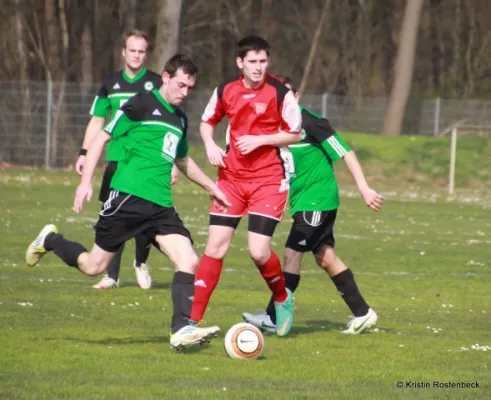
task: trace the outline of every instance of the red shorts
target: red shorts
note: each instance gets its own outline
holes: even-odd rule
[[[247,214],[254,214],[274,219],[280,221],[282,218],[288,197],[288,190],[283,189],[281,183],[271,182],[267,183],[263,182],[248,182],[220,179],[217,183],[218,187],[223,191],[232,205],[224,212],[219,211],[212,202],[210,213],[213,215],[235,217],[241,217]]]

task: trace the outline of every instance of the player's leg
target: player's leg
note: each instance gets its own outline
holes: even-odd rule
[[[106,275],[97,284],[93,285],[93,288],[98,289],[111,289],[119,287],[119,276],[122,254],[124,247],[124,243],[118,250],[107,268]],[[99,199],[103,204],[101,213],[105,208],[110,206],[110,200],[111,192],[110,185],[117,168],[117,162],[107,162],[104,171],[99,194]]]
[[[279,221],[281,220],[288,196],[288,192],[280,192],[278,184],[264,184],[252,189],[248,208],[249,208],[248,242],[249,252],[251,257],[271,291],[273,297],[277,315],[276,332],[277,336],[284,336],[290,331],[293,321],[293,294],[285,285],[285,279],[281,267],[281,263],[278,257],[271,247],[272,237]]]
[[[246,206],[241,193],[241,188],[233,182],[221,180],[219,180],[217,184],[222,191],[226,194],[228,199],[232,204],[226,212],[221,212],[212,204],[210,211],[208,238],[204,253],[201,259],[196,273],[195,282],[195,292],[191,315],[191,320],[195,322],[201,321],[213,293],[219,281],[223,265],[223,260],[229,249],[235,230],[240,222],[241,216],[245,214]]]
[[[115,253],[103,250],[96,243],[89,253],[82,244],[67,239],[60,234],[54,225],[46,225],[34,241],[30,245],[26,253],[26,261],[29,266],[35,266],[44,255],[52,251],[67,265],[78,269],[86,275],[97,275],[105,271],[108,265]]]
[[[175,270],[171,292],[173,304],[173,311],[170,342],[172,347],[179,349],[207,341],[218,335],[219,327],[198,327],[190,324],[189,320],[194,293],[195,274],[199,260],[193,248],[191,236],[189,232],[184,226],[177,213],[174,209],[166,209],[162,208],[161,212],[154,217],[155,227],[151,230],[146,231],[147,235],[151,236],[155,235],[155,241],[162,253],[166,255],[175,266]]]
[[[135,257],[134,266],[138,284],[140,288],[145,289],[151,289],[152,281],[147,263],[147,261],[152,243],[152,241],[144,234],[140,234],[135,237]]]
[[[285,246],[284,257],[284,263],[283,272],[285,279],[285,285],[292,293],[295,292],[300,280],[300,274],[301,264],[304,253],[311,250],[312,244],[310,238],[314,235],[316,228],[307,223],[304,219],[302,213],[296,213],[293,217],[293,223]],[[246,321],[251,323],[267,332],[274,332],[276,323],[276,314],[273,295],[271,297],[265,312],[243,313],[243,317]]]
[[[338,258],[331,244],[323,244],[315,251],[315,258],[318,265],[328,273],[338,292],[352,312],[354,317],[347,326],[343,333],[354,334],[358,334],[376,324],[378,318],[376,313],[371,309],[361,294],[355,280],[352,271],[344,264],[342,260]]]

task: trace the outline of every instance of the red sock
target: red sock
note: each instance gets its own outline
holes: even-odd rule
[[[210,257],[204,254],[196,272],[194,284],[194,299],[191,312],[190,321],[199,322],[203,316],[212,294],[218,284],[223,264],[223,260]]]
[[[288,296],[285,286],[285,279],[281,267],[280,261],[275,252],[271,251],[270,257],[266,263],[262,266],[256,265],[267,284],[273,294],[274,300],[278,302],[282,302],[286,300]]]

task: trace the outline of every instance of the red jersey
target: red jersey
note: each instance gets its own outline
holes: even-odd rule
[[[235,80],[221,84],[215,89],[202,117],[202,121],[214,127],[227,115],[229,122],[229,128],[227,132],[227,155],[224,159],[226,169],[219,168],[218,178],[231,178],[235,180],[260,180],[277,181],[284,180],[287,185],[293,167],[288,147],[281,148],[272,146],[262,146],[247,155],[242,155],[238,150],[235,143],[238,138],[245,135],[256,135],[275,134],[281,131],[297,134],[301,129],[301,111],[292,92],[276,78],[267,74],[262,85],[255,89],[248,88],[244,85],[242,76]]]

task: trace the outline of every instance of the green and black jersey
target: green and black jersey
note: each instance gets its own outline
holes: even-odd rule
[[[171,182],[171,172],[176,157],[183,158],[187,156],[188,151],[187,128],[187,118],[183,111],[168,104],[157,89],[149,93],[139,93],[127,101],[116,113],[113,119],[103,129],[112,136],[113,141],[122,143],[122,156],[119,160],[117,169],[111,183],[112,189],[139,197],[164,207],[172,207]]]
[[[137,93],[142,92],[148,92],[154,89],[159,89],[162,84],[162,80],[160,75],[143,68],[135,77],[131,78],[126,74],[124,70],[118,72],[105,78],[99,91],[93,102],[90,111],[90,115],[104,118],[106,119],[113,118],[117,111],[126,101]],[[112,141],[108,146],[106,159],[109,161],[119,161],[122,154],[121,146],[121,142]]]
[[[351,149],[333,129],[328,120],[302,107],[302,141],[289,146],[293,161],[295,171],[290,181],[290,188],[289,197],[291,214],[301,211],[327,211],[337,209],[339,205],[339,197],[338,188],[333,169],[333,163],[344,157]]]

